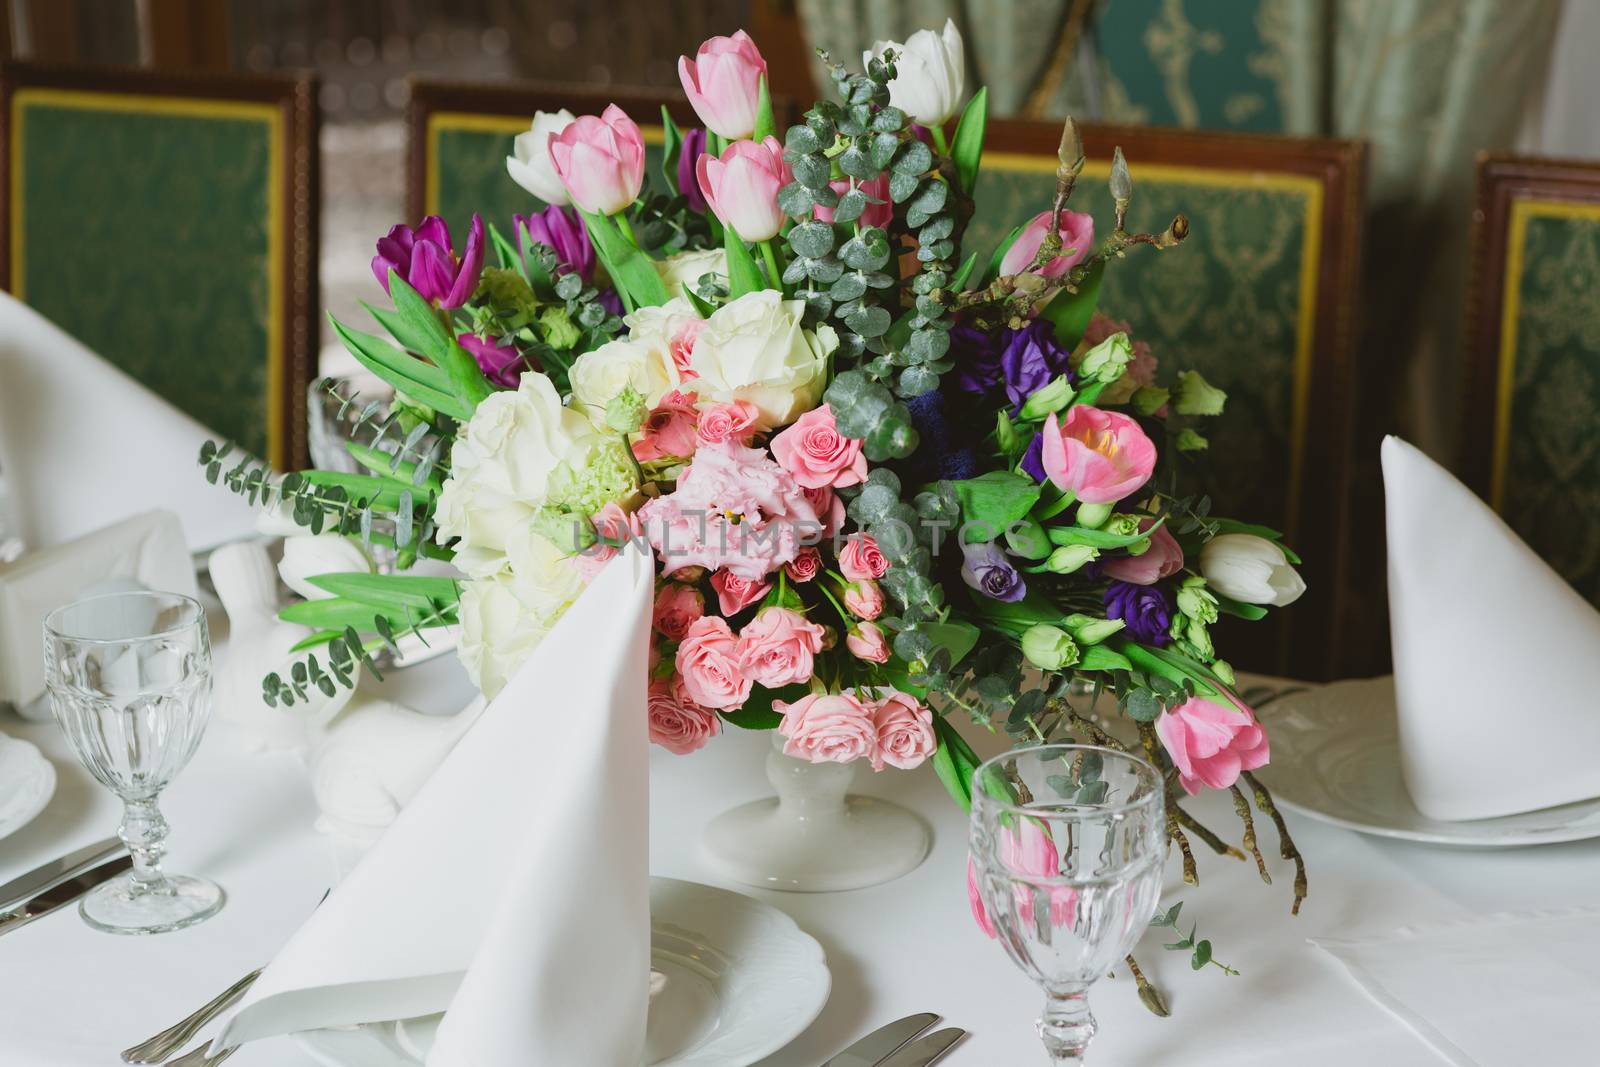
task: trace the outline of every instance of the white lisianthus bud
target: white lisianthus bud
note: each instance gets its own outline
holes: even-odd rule
[[[336,534],[290,536],[285,539],[282,558],[278,566],[279,576],[287,586],[299,595],[308,599],[320,599],[334,595],[310,583],[311,577],[339,573],[373,573],[373,564],[362,547],[346,537]]]
[[[511,178],[527,192],[550,205],[566,205],[570,203],[569,194],[554,170],[548,146],[550,135],[564,130],[574,119],[574,115],[565,108],[555,112],[536,112],[529,130],[516,136],[513,143],[513,155],[506,158],[507,169]]]
[[[863,56],[864,64],[892,48],[895,52],[896,77],[889,83],[891,103],[905,112],[917,123],[929,127],[942,126],[959,108],[964,90],[964,42],[953,21],[948,18],[941,33],[925,29],[912,34],[904,43],[878,41]]]
[[[1301,596],[1306,588],[1304,580],[1290,564],[1282,548],[1274,542],[1251,534],[1225,534],[1214,538],[1203,547],[1200,554],[1200,570],[1210,587],[1228,598],[1244,603],[1286,606]]]

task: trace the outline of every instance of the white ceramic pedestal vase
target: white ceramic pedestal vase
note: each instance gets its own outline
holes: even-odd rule
[[[854,764],[814,764],[783,755],[783,737],[773,732],[774,745],[766,758],[767,775],[778,795],[742,805],[715,817],[706,828],[703,845],[710,861],[724,875],[753,887],[800,892],[828,892],[862,888],[894,880],[918,867],[928,854],[932,835],[923,820],[898,804],[876,798],[847,794],[856,771]]]

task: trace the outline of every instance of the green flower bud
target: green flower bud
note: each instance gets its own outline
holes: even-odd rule
[[[1151,548],[1151,540],[1146,537],[1127,546],[1126,550],[1130,556],[1139,556],[1144,554]]]
[[[1210,666],[1211,671],[1227,686],[1232,687],[1236,685],[1235,675],[1230,664],[1225,661],[1218,659],[1212,662]]]
[[[1034,560],[1044,559],[1051,554],[1052,546],[1042,525],[1029,517],[1014,524],[1005,531],[1004,538],[1011,552],[1025,559]]]
[[[622,390],[607,403],[605,409],[605,421],[608,427],[620,433],[630,434],[638,431],[647,412],[644,395],[630,385],[625,385]]]
[[[1178,613],[1173,619],[1168,629],[1172,638],[1194,657],[1203,660],[1209,660],[1214,654],[1214,647],[1205,623]]]
[[[1180,373],[1173,397],[1173,407],[1179,414],[1215,416],[1222,413],[1226,399],[1226,392],[1209,384],[1199,372],[1191,370]]]
[[[1197,575],[1192,575],[1184,580],[1177,593],[1176,604],[1181,615],[1205,624],[1214,623],[1218,618],[1218,600],[1207,588],[1204,578]]]
[[[1106,619],[1075,613],[1065,618],[1065,624],[1077,642],[1083,645],[1096,645],[1125,628],[1125,622],[1120,619]]]
[[[569,555],[576,555],[596,542],[597,536],[590,522],[582,515],[561,508],[548,506],[542,508],[532,517],[531,524],[534,530]]]
[[[1024,419],[1041,419],[1050,414],[1061,410],[1069,405],[1075,394],[1065,375],[1061,375],[1028,397],[1020,412],[1020,417]]]
[[[1052,625],[1039,624],[1033,626],[1022,635],[1020,645],[1025,658],[1035,666],[1048,671],[1060,670],[1076,664],[1080,657],[1078,646],[1071,636],[1064,630]]]
[[[1120,378],[1132,356],[1132,345],[1126,333],[1118,332],[1108,337],[1086,353],[1078,367],[1079,374],[1086,380],[1093,380],[1109,384]]]
[[[1138,533],[1141,521],[1139,516],[1122,513],[1114,513],[1101,528],[1106,532],[1120,536],[1130,536]]]
[[[1076,513],[1075,521],[1077,525],[1089,528],[1099,528],[1105,524],[1112,515],[1112,505],[1108,503],[1089,504],[1081,502]]]
[[[1097,558],[1099,554],[1098,549],[1088,546],[1076,545],[1057,547],[1050,555],[1046,564],[1047,568],[1055,573],[1064,574],[1075,572],[1089,562]]]
[[[540,314],[538,320],[543,339],[551,347],[558,350],[569,350],[578,343],[582,335],[582,331],[571,319],[563,306],[548,306]]]

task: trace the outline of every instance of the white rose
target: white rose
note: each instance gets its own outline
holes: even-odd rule
[[[728,271],[725,249],[712,249],[683,252],[654,262],[655,269],[662,279],[671,295],[677,297],[680,285],[689,291],[694,291],[700,278],[709,273],[727,277]]]
[[[585,586],[576,558],[528,525],[514,534],[508,546],[513,590],[524,607],[541,625],[550,626],[575,602]]]
[[[1242,603],[1286,606],[1300,597],[1306,589],[1305,581],[1290,564],[1282,548],[1270,540],[1250,534],[1224,534],[1214,538],[1203,547],[1200,554],[1200,570],[1209,585],[1221,594]]]
[[[714,311],[696,340],[690,364],[698,377],[694,384],[701,401],[728,402],[741,399],[752,402],[762,413],[756,427],[762,431],[785,425],[819,404],[825,386],[825,359],[836,343],[836,335],[826,329],[814,333],[801,328],[804,301],[783,299],[777,290],[762,289],[745,295]]]
[[[956,111],[960,104],[964,86],[964,42],[953,21],[948,17],[941,35],[927,29],[916,31],[904,44],[880,40],[862,55],[864,64],[892,47],[896,53],[896,77],[889,83],[890,103],[907,113],[916,123],[929,127],[942,126]]]
[[[289,536],[285,539],[282,558],[278,566],[279,577],[294,592],[308,599],[321,599],[334,595],[310,583],[310,578],[333,573],[373,573],[373,563],[359,544],[339,534]]]
[[[551,134],[559,133],[574,120],[574,115],[565,108],[553,113],[536,111],[529,130],[516,136],[513,143],[513,155],[506,158],[507,169],[512,179],[527,192],[550,205],[567,205],[570,201],[569,195],[554,169],[547,144]]]
[[[631,338],[611,341],[578,357],[569,371],[573,408],[587,416],[597,425],[604,424],[605,406],[627,386],[631,386],[644,396],[646,407],[654,407],[666,392],[677,387],[682,380],[666,346],[641,343]]]
[[[512,675],[532,653],[548,632],[548,627],[526,609],[515,593],[509,576],[501,575],[463,582],[459,605],[461,628],[457,654],[477,688],[491,699],[498,694]]]

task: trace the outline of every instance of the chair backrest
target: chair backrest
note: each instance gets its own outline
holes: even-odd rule
[[[1256,646],[1241,662],[1258,669],[1293,671],[1299,677],[1325,677],[1338,661],[1331,632],[1347,582],[1347,492],[1355,381],[1352,350],[1362,223],[1364,148],[1357,142],[1170,130],[1083,126],[1088,162],[1069,207],[1094,214],[1101,235],[1114,224],[1106,180],[1113,148],[1122,146],[1134,181],[1128,228],[1159,233],[1181,211],[1190,221],[1190,234],[1180,247],[1166,251],[1137,247],[1107,269],[1099,307],[1114,319],[1125,320],[1168,369],[1196,369],[1229,394],[1226,415],[1206,428],[1214,511],[1276,527],[1301,553],[1310,590],[1265,645],[1259,625],[1244,638]],[[981,263],[1010,229],[1050,206],[1061,126],[1052,122],[992,122],[977,187],[978,205],[962,250],[979,253]],[[1290,642],[1288,626],[1306,639]]]
[[[1464,477],[1546,561],[1590,601],[1600,605],[1600,378],[1600,162],[1487,155],[1479,163],[1466,339],[1467,369],[1461,457]]]
[[[0,285],[200,422],[283,469],[306,462],[305,397],[315,360],[317,146],[314,83],[303,78],[173,75],[128,70],[58,68],[9,63],[0,67],[0,244]]]

